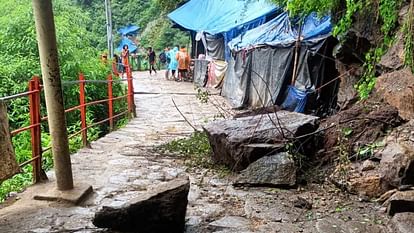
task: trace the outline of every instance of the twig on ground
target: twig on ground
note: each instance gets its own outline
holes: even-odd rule
[[[176,109],[187,123],[190,127],[192,127],[195,132],[199,132],[199,130],[190,122],[189,121],[180,110],[176,104],[173,98],[171,98],[172,101]]]

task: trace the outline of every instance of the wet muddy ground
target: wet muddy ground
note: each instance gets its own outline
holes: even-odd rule
[[[91,142],[91,148],[84,148],[72,156],[73,170],[75,183],[85,183],[93,186],[94,194],[78,207],[62,203],[32,200],[33,195],[53,187],[53,171],[49,175],[52,181],[48,184],[37,185],[18,195],[18,200],[14,204],[0,209],[0,232],[37,232],[112,232],[95,228],[91,221],[95,212],[103,206],[120,206],[130,199],[184,173],[190,176],[191,184],[186,221],[186,233],[203,232],[317,232],[321,233],[358,232],[370,233],[377,232],[385,232],[383,226],[387,221],[382,207],[365,199],[343,193],[329,185],[311,185],[288,190],[273,188],[236,188],[231,185],[232,175],[223,177],[215,171],[206,169],[196,169],[187,167],[181,157],[164,156],[154,151],[154,147],[176,138],[190,135],[193,131],[174,106],[172,99],[176,102],[177,106],[190,122],[199,128],[204,124],[217,118],[219,111],[217,107],[230,111],[229,107],[221,97],[214,95],[210,97],[210,103],[204,104],[197,99],[193,83],[166,81],[160,73],[156,76],[150,76],[146,73],[134,73],[135,95],[138,116],[127,124],[127,126],[109,134],[95,142]],[[312,203],[312,209],[294,207],[299,197]]]

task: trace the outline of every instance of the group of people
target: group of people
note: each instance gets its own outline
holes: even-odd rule
[[[163,52],[159,55],[160,62],[166,66],[165,78],[168,80],[183,81],[189,79],[188,75],[190,68],[190,57],[185,46],[181,46],[179,50],[178,47],[180,46],[176,46],[172,49],[168,48],[170,47],[165,48]],[[152,47],[148,47],[147,51],[147,55],[149,63],[149,72],[151,76],[153,71],[157,75],[156,62],[156,54]],[[129,54],[128,45],[124,45],[121,53],[122,65],[125,68],[129,69]],[[169,77],[171,72],[171,78]]]
[[[190,68],[190,57],[185,46],[180,47],[176,46],[172,49],[168,47],[164,49],[164,50],[160,55],[160,61],[165,64],[167,68],[165,73],[165,77],[167,80],[184,81],[189,79],[188,75]],[[163,60],[162,57],[166,57]],[[169,77],[171,72],[171,78]]]

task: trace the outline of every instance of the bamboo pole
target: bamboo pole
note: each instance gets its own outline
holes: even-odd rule
[[[37,36],[42,74],[48,117],[49,128],[52,141],[52,150],[54,161],[54,166],[57,185],[57,189],[62,191],[73,189],[73,181],[67,132],[61,83],[59,68],[57,44],[56,43],[56,37],[52,4],[51,0],[32,0]]]
[[[297,75],[297,74],[299,55],[301,44],[302,25],[302,19],[299,24],[299,31],[297,39],[295,43],[295,48],[294,63],[293,72],[292,76],[291,85],[294,86],[296,81]]]

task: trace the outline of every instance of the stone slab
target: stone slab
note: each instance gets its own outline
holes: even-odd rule
[[[37,200],[46,201],[58,201],[67,202],[76,205],[80,204],[83,200],[85,200],[87,196],[93,192],[93,189],[91,185],[85,184],[75,184],[74,188],[70,190],[64,191],[60,191],[55,188],[51,187],[53,185],[47,185],[43,190],[48,190],[40,193],[33,196],[33,199]],[[46,189],[46,187],[50,188]]]

